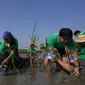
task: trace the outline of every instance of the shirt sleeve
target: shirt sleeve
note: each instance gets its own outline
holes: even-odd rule
[[[47,40],[48,46],[48,48],[52,48],[51,49],[55,48],[54,41],[55,40],[51,37],[50,36]]]
[[[76,49],[76,44],[74,40],[71,40],[68,44],[69,51],[70,50],[75,51]]]
[[[81,48],[80,58],[83,60],[85,60],[85,48],[83,48],[82,50]]]
[[[37,49],[36,51],[35,49],[35,55],[39,54],[38,53]]]
[[[5,50],[5,43],[3,41],[0,46],[0,56],[2,56]]]

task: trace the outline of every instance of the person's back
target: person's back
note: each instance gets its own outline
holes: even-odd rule
[[[61,49],[64,48],[64,45],[61,43],[58,35],[60,34],[56,33],[53,33],[52,35],[48,37],[47,41],[49,48],[55,48],[55,47],[60,49],[61,47]]]

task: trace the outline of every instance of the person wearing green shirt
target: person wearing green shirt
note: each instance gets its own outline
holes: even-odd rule
[[[28,56],[30,56],[30,51],[32,54],[32,56],[34,56],[38,54],[38,52],[35,48],[34,50],[35,45],[33,43],[32,45],[31,43],[30,48],[28,48]]]
[[[69,64],[71,63],[68,63],[68,58],[66,56],[62,56],[66,54],[65,48],[67,47],[68,48],[68,52],[72,52],[74,56],[73,59],[74,63],[73,61],[74,67],[74,73],[75,75],[73,76],[78,76],[79,74],[79,66],[76,50],[76,44],[74,40],[72,39],[73,35],[73,33],[71,29],[67,28],[63,28],[61,29],[60,29],[59,33],[54,33],[50,36],[48,37],[47,41],[48,45],[48,49],[49,51],[47,55],[46,54],[45,62],[44,62],[46,66],[49,62],[49,58],[51,60],[55,60],[56,62],[57,68],[60,67],[58,68],[62,67],[60,68],[67,70],[65,71],[71,72],[72,68],[73,67]],[[57,50],[60,55],[60,58],[57,58],[59,57],[55,54],[56,50]]]
[[[78,48],[80,51],[80,59],[85,61],[85,32],[84,31],[80,33],[77,37],[76,42],[78,43],[79,47]]]
[[[0,56],[2,56],[4,60],[2,63],[1,63],[4,68],[6,68],[7,71],[12,62],[13,65],[16,59],[18,59],[18,55],[19,57],[18,52],[18,42],[16,38],[10,33],[12,32],[7,31],[5,33],[4,31],[3,37],[4,41],[1,43],[0,48]]]
[[[81,71],[80,69],[81,75],[80,74],[81,83],[85,83],[85,31],[82,31],[77,37],[77,39],[75,40],[78,45],[78,49],[79,51],[78,52],[79,56],[79,60]]]
[[[32,63],[34,67],[35,65],[35,63],[34,65],[32,61],[31,63],[32,60],[35,61],[35,56],[38,56],[36,55],[40,52],[35,49],[36,46],[34,44],[30,44],[30,48],[28,48],[27,52],[28,50],[28,58],[30,62],[29,64],[32,65]],[[36,63],[37,63],[37,62],[36,61]]]

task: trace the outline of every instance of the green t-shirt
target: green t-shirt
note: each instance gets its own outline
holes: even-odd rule
[[[39,52],[35,49],[33,49],[31,50],[32,52],[32,56],[34,56]],[[30,56],[30,52],[30,48],[28,48],[28,56]]]
[[[55,33],[53,34],[49,37],[48,37],[47,41],[49,48],[53,48],[60,49],[64,48],[64,46],[60,41],[60,37],[59,39],[58,33]],[[67,45],[68,49],[73,50],[73,51],[76,50],[76,44],[73,39],[70,41],[69,42]]]
[[[78,48],[80,51],[80,58],[81,60],[85,60],[85,47],[79,45],[79,48]]]
[[[12,43],[10,45],[6,43],[3,41],[0,46],[0,56],[8,57],[8,56],[13,49],[15,48],[15,50],[13,56],[17,56],[18,54],[18,42],[16,38],[13,38]]]
[[[80,50],[80,58],[81,60],[85,60],[85,46],[82,46],[78,45],[78,49]],[[77,36],[85,35],[85,31],[83,31]],[[81,43],[82,45],[82,42]]]

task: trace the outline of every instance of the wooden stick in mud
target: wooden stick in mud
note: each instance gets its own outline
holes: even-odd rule
[[[65,50],[67,55],[68,63],[70,66],[69,54],[67,46],[65,46]],[[71,69],[70,73],[73,77],[72,73],[74,72],[74,67],[72,65],[72,71]]]
[[[66,45],[65,47],[65,51],[67,56],[68,62],[70,65],[69,56],[68,49]]]
[[[33,74],[33,68],[32,57],[32,50],[30,48],[30,70]]]

